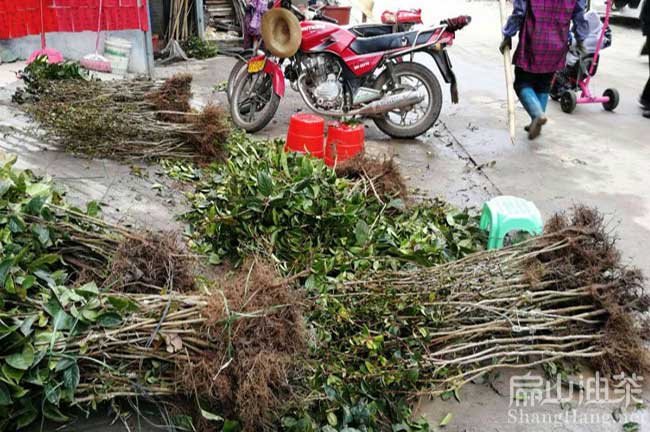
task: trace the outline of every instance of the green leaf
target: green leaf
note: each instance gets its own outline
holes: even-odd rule
[[[98,317],[96,322],[101,326],[107,328],[114,328],[120,326],[122,323],[122,319],[119,314],[115,313],[108,312],[103,314]]]
[[[20,279],[19,278],[19,283],[24,290],[27,290],[31,288],[34,284],[36,280],[35,276],[32,275],[28,275],[24,277]]]
[[[202,417],[210,421],[220,422],[224,421],[223,417],[219,416],[201,408],[200,410]]]
[[[44,254],[29,264],[28,269],[33,272],[41,269],[45,266],[53,264],[59,261],[60,256],[56,254]]]
[[[357,245],[362,246],[366,244],[369,239],[369,227],[365,221],[359,220],[355,227],[355,233],[356,241]]]
[[[3,380],[9,384],[14,385],[18,385],[24,373],[24,371],[14,368],[6,364],[4,364],[1,369],[4,378]]]
[[[25,318],[21,324],[20,329],[21,333],[26,337],[30,335],[33,331],[33,325],[36,321],[38,319],[38,315],[32,315],[26,318]]]
[[[120,313],[129,312],[135,312],[139,310],[137,303],[127,298],[121,297],[111,296],[107,298],[108,303]]]
[[[176,429],[184,431],[197,432],[194,426],[192,417],[188,415],[176,415],[171,417],[171,423]]]
[[[45,398],[51,403],[58,406],[61,396],[62,391],[61,388],[62,384],[57,382],[53,380],[50,380],[46,382],[44,389]]]
[[[99,316],[101,314],[95,310],[89,309],[83,309],[81,312],[81,316],[87,321],[91,323],[97,322],[96,321]]]
[[[439,425],[441,427],[445,427],[451,422],[453,418],[453,414],[452,413],[448,413],[441,421]]]
[[[33,407],[29,407],[24,413],[19,416],[16,422],[17,429],[22,429],[28,426],[36,420],[38,413]]]
[[[623,431],[626,432],[636,432],[640,431],[640,424],[635,422],[628,422],[623,425]]]
[[[57,311],[54,317],[53,325],[56,330],[70,330],[74,326],[75,320],[73,317],[68,314],[62,309]]]
[[[50,403],[46,402],[43,408],[43,415],[48,419],[52,420],[56,422],[62,423],[70,420],[70,418],[66,416],[54,405]]]
[[[7,293],[14,294],[18,294],[21,299],[23,299],[26,297],[26,293],[22,289],[20,293],[17,293],[13,277],[10,275],[5,278],[4,288]]]
[[[273,180],[269,174],[263,171],[260,171],[257,176],[258,186],[259,193],[267,197],[272,196],[274,187]]]
[[[14,262],[14,258],[13,257],[9,257],[0,262],[0,286],[4,286],[7,276]]]
[[[99,294],[99,290],[95,282],[93,281],[94,282],[87,283],[76,289],[76,292],[81,295],[87,298],[91,298]]]
[[[237,432],[240,430],[240,426],[238,422],[233,420],[226,420],[222,429],[222,432]]]
[[[10,179],[11,178],[7,179],[0,178],[0,197],[4,196],[11,188],[15,186],[15,183]]]
[[[327,420],[330,426],[335,426],[338,424],[338,420],[336,414],[333,412],[329,412],[327,415]]]
[[[26,190],[26,192],[30,197],[38,196],[51,195],[51,184],[43,182],[38,182],[29,185]]]
[[[96,217],[100,215],[101,209],[100,205],[95,201],[91,201],[87,203],[86,210],[86,214],[91,217]]]
[[[46,197],[42,196],[38,196],[33,198],[29,201],[25,207],[25,212],[29,214],[36,215],[40,215],[47,201]]]
[[[42,225],[38,224],[39,225],[34,225],[32,228],[32,232],[34,233],[41,244],[42,245],[48,247],[51,242],[49,229]]]
[[[74,364],[76,364],[76,360],[72,358],[67,358],[67,357],[59,360],[56,365],[55,370],[57,372],[63,371],[67,369],[73,365]]]
[[[9,220],[8,227],[12,233],[21,233],[25,231],[26,225],[24,221],[19,217],[14,215],[15,216],[11,216]]]
[[[404,210],[406,209],[406,205],[402,199],[394,199],[389,202],[387,207],[390,209]]]
[[[64,387],[68,390],[74,393],[80,381],[80,371],[78,365],[74,363],[64,371],[63,376]]]
[[[13,403],[12,402],[11,396],[9,390],[5,384],[1,382],[0,383],[0,406],[9,406]]]
[[[24,371],[30,368],[34,361],[34,348],[30,345],[24,345],[22,353],[16,353],[9,355],[6,359],[7,364],[15,369],[19,370]]]

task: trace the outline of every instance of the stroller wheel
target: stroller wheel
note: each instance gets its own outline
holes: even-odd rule
[[[561,108],[563,112],[570,114],[574,111],[577,105],[577,98],[574,92],[570,91],[566,91],[561,95],[560,102]]]
[[[615,89],[607,89],[603,94],[604,97],[608,97],[609,101],[602,104],[604,109],[607,111],[612,111],[616,109],[620,101],[620,97],[619,92]]]

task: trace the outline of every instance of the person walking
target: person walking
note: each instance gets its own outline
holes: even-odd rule
[[[503,53],[506,47],[512,48],[512,38],[519,33],[519,42],[513,57],[515,68],[514,90],[531,119],[531,124],[526,127],[529,139],[535,139],[540,135],[543,125],[547,124],[546,110],[549,94],[554,73],[564,68],[569,42],[569,34],[572,21],[578,49],[581,53],[585,52],[583,43],[588,34],[588,24],[585,19],[586,0],[513,0],[514,9],[503,30],[503,39],[499,49]]]
[[[645,49],[648,53],[649,64],[650,66],[650,0],[645,0],[641,14],[643,35],[646,36]],[[649,78],[640,99],[643,110],[643,116],[650,119],[650,76]]]

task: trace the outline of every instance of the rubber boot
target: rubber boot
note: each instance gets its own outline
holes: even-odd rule
[[[547,122],[542,105],[535,91],[530,87],[525,87],[520,90],[518,94],[520,101],[531,118],[532,121],[528,131],[528,137],[532,140],[536,138],[540,135],[542,126]],[[546,97],[544,100],[544,106],[548,102]]]
[[[549,96],[549,93],[545,92],[541,93],[536,93],[538,99],[543,112],[545,113],[547,108]]]
[[[548,104],[548,100],[550,95],[549,93],[536,93],[538,99],[543,112],[545,113]],[[530,131],[532,124],[531,122],[531,125],[528,125],[524,127],[525,132],[530,132]]]

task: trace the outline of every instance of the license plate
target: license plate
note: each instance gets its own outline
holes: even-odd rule
[[[265,66],[266,60],[267,59],[260,59],[258,60],[251,60],[248,65],[248,70],[249,74],[254,74],[259,72],[263,70]]]

